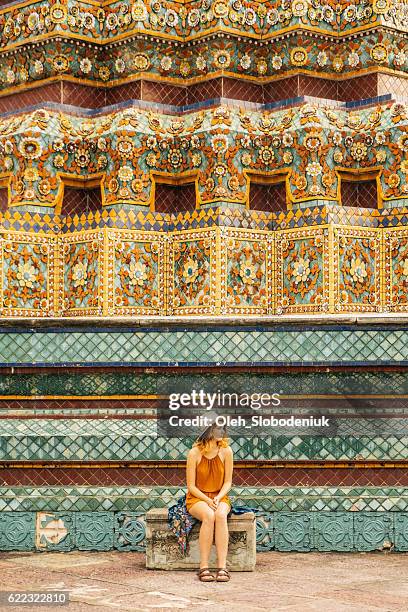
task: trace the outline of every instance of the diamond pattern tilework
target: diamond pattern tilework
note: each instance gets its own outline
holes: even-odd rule
[[[140,80],[134,82],[110,88],[106,90],[106,105],[119,104],[117,103],[125,102],[132,99],[137,100],[141,100],[141,84]]]
[[[60,511],[86,512],[99,511],[115,512],[120,511],[142,512],[157,507],[167,507],[180,496],[185,493],[185,488],[175,487],[136,487],[131,487],[4,487],[0,487],[0,517],[12,511],[27,512]],[[231,491],[231,499],[238,504],[244,504],[268,512],[300,512],[304,511],[317,512],[350,512],[359,514],[365,512],[399,513],[408,511],[408,496],[406,488],[346,487],[304,487],[281,487],[281,488],[234,487]]]
[[[183,87],[178,87],[173,85],[151,81],[141,80],[141,99],[147,101],[156,102],[161,104],[182,106],[187,104],[187,88]]]
[[[156,421],[136,419],[33,419],[0,419],[0,437],[2,444],[0,451],[0,459],[7,461],[62,460],[78,461],[109,460],[183,460],[193,441],[189,438],[164,438],[156,435]],[[359,460],[371,461],[407,459],[408,436],[398,433],[398,420],[394,421],[395,434],[390,424],[390,431],[383,436],[375,435],[376,423],[372,423],[373,430],[363,434],[341,434],[330,437],[315,435],[279,435],[259,436],[233,438],[232,445],[236,460],[317,460],[336,461]]]
[[[196,197],[194,184],[188,184],[180,186],[167,185],[158,183],[160,184],[156,184],[155,199],[155,211],[162,213],[175,213],[194,210],[196,205]]]
[[[192,104],[206,100],[210,100],[222,97],[223,95],[222,79],[218,78],[203,82],[192,85],[188,88],[187,97],[187,104]]]
[[[408,395],[408,376],[405,371],[367,371],[361,371],[301,372],[268,373],[220,371],[200,373],[177,371],[177,385],[184,389],[193,388],[223,388],[242,392],[251,388],[261,392],[266,392],[271,389],[278,389],[285,395],[307,395],[331,394],[343,396],[358,394],[378,395],[383,394]],[[85,371],[71,370],[64,368],[57,372],[52,371],[29,373],[0,374],[0,396],[31,396],[35,402],[40,402],[40,396],[72,396],[71,402],[78,396],[152,395],[164,390],[173,389],[175,380],[174,373],[165,371],[157,374],[116,371],[105,369],[100,371],[89,368]],[[12,403],[8,400],[0,400],[2,410]],[[18,406],[27,408],[31,399],[23,403],[20,398]],[[69,408],[80,407],[80,403],[70,404]],[[85,400],[91,410],[90,400]],[[125,400],[130,408],[131,400]]]
[[[18,333],[3,331],[0,335],[0,362],[6,364],[40,363],[44,364],[95,363],[147,364],[152,363],[172,365],[176,362],[191,363],[227,363],[293,364],[368,363],[375,364],[393,363],[398,364],[408,361],[408,329],[401,327],[393,329],[389,325],[386,329],[375,329],[330,327],[326,329],[284,328],[272,330],[252,329],[216,330],[122,331],[103,330],[93,331],[42,331]]]
[[[237,100],[244,100],[250,102],[263,103],[263,87],[257,84],[237,79],[223,78],[223,84],[222,97]]]
[[[15,108],[22,108],[43,102],[61,102],[61,83],[52,83],[54,84],[45,85],[16,93],[0,97],[0,113],[17,110]]]
[[[185,483],[185,467],[155,467],[51,467],[18,467],[3,467],[0,472],[3,486],[14,487],[26,487],[61,486],[78,487],[91,486],[131,487],[136,483],[140,486],[183,487]],[[328,468],[320,469],[300,467],[277,467],[261,468],[254,465],[248,468],[236,463],[234,467],[234,487],[313,487],[317,486],[352,487],[408,487],[408,471],[404,468],[362,468],[357,466],[353,468]]]
[[[273,185],[264,185],[255,183],[251,183],[250,188],[249,203],[250,209],[269,212],[286,211],[286,192],[285,183]]]
[[[69,187],[65,187],[64,191],[64,195],[61,212],[61,215],[74,217],[76,214],[79,218],[84,213],[94,212],[102,209],[102,205],[101,192],[100,188],[88,189],[87,190]]]
[[[392,94],[396,97],[403,98],[408,98],[408,78],[402,76],[398,76],[387,74],[379,74],[379,80],[378,95]]]
[[[367,181],[357,182],[345,181],[341,180],[341,197],[343,206],[349,206],[363,208],[377,208],[377,186],[375,181]]]
[[[106,89],[102,87],[97,87],[87,86],[76,83],[64,82],[61,83],[62,93],[62,97],[61,102],[79,107],[95,109],[106,106]]]

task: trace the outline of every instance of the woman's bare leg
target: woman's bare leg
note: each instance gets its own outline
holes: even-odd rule
[[[217,553],[218,567],[221,568],[226,568],[226,563],[228,548],[229,535],[227,521],[227,516],[230,511],[230,505],[224,502],[220,502],[216,511],[215,512],[215,540]]]
[[[196,503],[190,508],[189,513],[194,517],[200,520],[202,524],[201,525],[199,537],[200,559],[200,568],[209,567],[209,558],[214,537],[214,530],[215,512],[203,501],[201,501]]]

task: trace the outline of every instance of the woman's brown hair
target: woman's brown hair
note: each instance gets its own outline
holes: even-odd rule
[[[214,434],[214,430],[217,429],[222,430],[224,434],[221,440],[217,441],[217,445],[221,448],[225,448],[229,446],[229,441],[226,435],[226,428],[213,423],[200,435],[194,443],[192,447],[198,447],[201,453],[201,454],[205,454],[208,450],[211,441],[215,438]]]

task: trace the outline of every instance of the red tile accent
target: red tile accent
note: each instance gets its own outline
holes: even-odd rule
[[[5,212],[8,208],[8,189],[6,188],[0,188],[0,212]]]
[[[62,90],[62,102],[68,104],[85,108],[91,108],[93,109],[102,107],[106,105],[106,89],[67,82],[61,82]]]
[[[223,87],[222,78],[218,78],[207,81],[203,81],[203,82],[192,85],[188,88],[187,98],[188,98],[187,104],[191,104],[211,99],[218,98],[223,96]]]
[[[299,91],[299,76],[294,76],[271,82],[264,85],[264,102],[266,103],[279,101],[296,97],[302,95]]]
[[[141,81],[140,80],[110,88],[106,90],[106,104],[111,105],[123,102],[132,99],[137,100],[141,100]]]
[[[61,212],[62,215],[67,215],[72,216],[76,214],[80,215],[84,213],[93,212],[102,209],[101,191],[100,188],[88,189],[84,189],[68,187],[65,187],[64,192],[64,197]]]
[[[338,93],[336,81],[321,78],[311,77],[304,75],[300,75],[298,82],[298,96],[309,96],[332,100],[337,100]]]
[[[370,74],[359,77],[357,77],[338,82],[338,99],[341,101],[351,101],[375,97],[378,95],[378,74]]]
[[[251,183],[250,188],[249,203],[250,209],[271,212],[283,211],[286,210],[286,190],[284,182],[273,185]]]
[[[195,185],[193,183],[180,186],[176,186],[163,184],[156,184],[155,203],[155,211],[163,213],[180,212],[190,211],[195,209],[196,204]]]
[[[146,467],[83,467],[60,467],[50,468],[46,467],[22,468],[5,467],[0,469],[0,476],[4,486],[113,486],[185,486],[185,467],[157,467],[157,461],[154,468]],[[309,468],[305,467],[259,468],[255,465],[250,468],[243,468],[236,465],[234,469],[233,485],[250,487],[321,486],[399,486],[404,487],[408,486],[408,470],[404,468]]]
[[[375,180],[369,181],[354,182],[342,180],[341,183],[341,189],[342,205],[347,206],[365,208],[377,208],[377,186]]]
[[[141,99],[147,101],[171,105],[183,105],[187,104],[187,87],[178,87],[164,83],[142,80],[141,83]]]
[[[0,112],[15,111],[22,108],[43,102],[50,101],[60,103],[62,95],[61,90],[61,83],[53,83],[24,91],[20,91],[13,94],[0,97]]]
[[[244,81],[239,79],[227,78],[222,78],[223,93],[223,97],[236,100],[240,100],[259,103],[263,103],[263,86],[258,84]]]

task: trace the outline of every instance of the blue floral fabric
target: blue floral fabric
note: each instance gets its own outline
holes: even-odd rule
[[[176,504],[170,507],[168,511],[168,523],[170,528],[176,536],[180,549],[183,555],[188,555],[189,546],[188,537],[194,525],[199,521],[188,512],[186,506],[186,496],[184,495],[177,500]],[[232,504],[231,511],[234,514],[242,514],[248,512],[252,512],[257,513],[259,509],[240,506]]]

